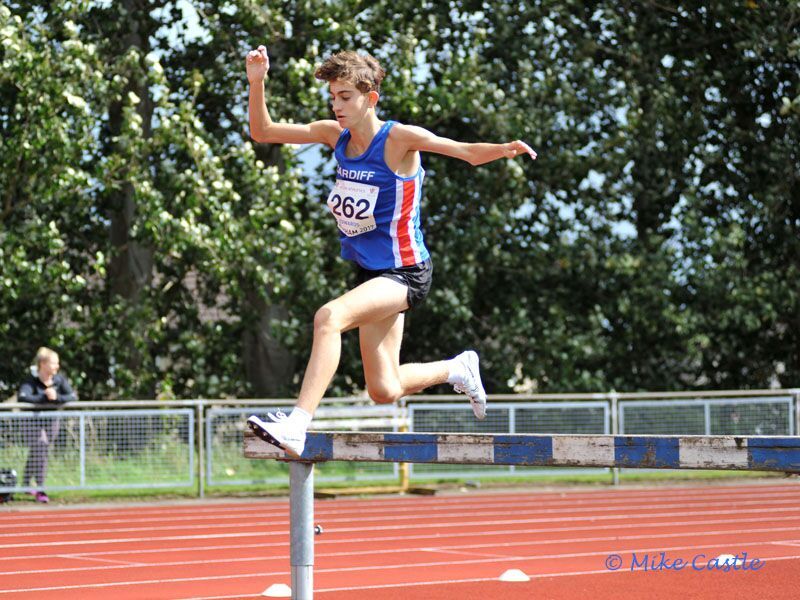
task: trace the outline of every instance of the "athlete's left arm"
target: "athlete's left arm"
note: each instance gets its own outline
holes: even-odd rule
[[[475,166],[503,158],[514,158],[523,154],[528,154],[534,161],[538,155],[525,142],[518,140],[502,144],[482,143],[465,143],[439,136],[421,127],[408,125],[398,125],[392,131],[396,130],[397,141],[407,147],[409,151],[431,152],[463,160]]]

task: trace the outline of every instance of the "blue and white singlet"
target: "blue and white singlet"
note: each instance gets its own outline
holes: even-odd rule
[[[326,202],[337,221],[340,232],[341,256],[369,270],[381,270],[417,264],[430,258],[420,228],[420,204],[424,171],[421,166],[413,177],[399,177],[387,167],[384,157],[384,146],[394,122],[387,120],[375,136],[366,151],[358,157],[350,158],[344,154],[351,137],[349,129],[343,129],[335,147],[335,156],[338,163],[336,182]]]

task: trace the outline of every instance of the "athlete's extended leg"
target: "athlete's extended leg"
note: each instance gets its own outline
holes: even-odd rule
[[[266,423],[254,415],[247,420],[252,430],[264,439],[284,449],[290,454],[297,456],[301,453],[305,442],[305,431],[338,366],[341,350],[341,333],[368,323],[382,321],[408,308],[406,297],[407,291],[406,286],[388,278],[379,277],[366,282],[325,305],[316,312],[314,323],[314,336],[311,354],[295,409],[288,418],[278,417],[277,423]]]

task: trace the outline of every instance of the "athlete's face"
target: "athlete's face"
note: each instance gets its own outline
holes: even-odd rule
[[[331,106],[337,120],[342,127],[351,129],[361,121],[376,104],[378,97],[377,92],[372,91],[364,94],[351,83],[337,80],[330,81],[329,88],[331,99]]]

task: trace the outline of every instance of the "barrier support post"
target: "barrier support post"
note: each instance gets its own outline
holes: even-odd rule
[[[313,600],[314,534],[314,464],[310,462],[291,461],[289,466],[290,470],[290,520],[291,524],[290,541],[291,572],[292,586],[292,600]]]
[[[619,434],[619,395],[615,392],[609,393],[611,416],[611,434],[615,435]],[[615,487],[619,485],[619,478],[620,470],[616,467],[611,467],[612,477],[612,483]]]
[[[405,462],[398,463],[399,477],[399,483],[401,492],[408,492],[410,484],[409,470],[409,463]],[[402,424],[398,430],[402,433],[408,433],[409,429],[408,424]]]

